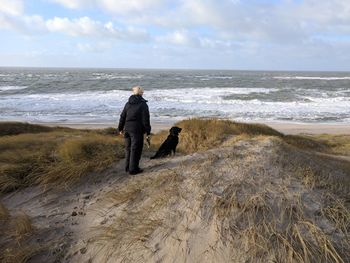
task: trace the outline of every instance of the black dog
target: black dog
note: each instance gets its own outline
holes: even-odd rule
[[[176,127],[172,127],[169,131],[170,133],[167,138],[162,144],[159,149],[153,157],[150,158],[153,159],[165,157],[171,154],[172,151],[174,154],[175,155],[177,145],[178,145],[179,140],[178,136],[182,129],[178,127],[174,126]]]

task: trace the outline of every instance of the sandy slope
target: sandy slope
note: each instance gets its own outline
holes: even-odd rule
[[[191,155],[150,161],[146,157],[142,163],[146,170],[142,175],[127,176],[123,171],[121,162],[103,173],[91,175],[83,184],[66,191],[51,189],[43,190],[37,187],[28,188],[3,197],[4,204],[13,211],[23,210],[32,217],[38,233],[32,241],[50,245],[50,250],[32,258],[30,262],[273,262],[274,258],[282,261],[292,254],[287,245],[282,247],[275,237],[282,233],[291,231],[292,241],[296,244],[302,243],[298,235],[308,240],[312,250],[315,246],[310,231],[304,222],[312,222],[316,225],[321,237],[331,240],[336,252],[329,254],[340,261],[349,256],[349,252],[340,248],[350,249],[348,237],[336,230],[335,224],[321,212],[329,203],[324,192],[303,182],[301,173],[309,168],[316,170],[320,179],[330,175],[340,181],[349,180],[349,175],[341,166],[348,161],[326,156],[320,156],[287,146],[276,138],[263,138],[246,141],[241,141],[233,145],[228,142],[225,147]],[[300,251],[296,251],[296,257],[303,254],[304,247],[300,244]],[[269,242],[261,239],[271,232]]]

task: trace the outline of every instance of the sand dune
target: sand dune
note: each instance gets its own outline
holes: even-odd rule
[[[266,122],[261,122],[285,134],[350,134],[350,124],[322,124],[318,123],[310,124],[300,123]],[[115,127],[116,123],[61,123],[46,123],[44,124],[53,127],[58,126],[75,128],[82,129],[98,129],[110,127]],[[170,121],[166,122],[152,122],[152,132],[158,132],[165,129],[165,130],[169,129],[173,124],[174,126],[174,121]]]
[[[54,186],[43,191],[38,187],[30,187],[4,196],[3,203],[13,212],[23,210],[31,217],[37,233],[31,241],[43,244],[49,244],[49,248],[33,257],[29,262],[347,262],[350,257],[349,222],[349,213],[343,201],[349,201],[349,161],[330,155],[319,155],[292,147],[275,137],[263,137],[235,142],[225,141],[222,147],[193,154],[157,160],[149,160],[146,156],[142,161],[145,173],[134,176],[125,175],[120,162],[103,173],[90,175],[83,183],[66,191],[56,190]]]

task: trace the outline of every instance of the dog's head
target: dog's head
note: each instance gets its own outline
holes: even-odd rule
[[[170,134],[174,136],[178,136],[182,129],[178,127],[175,126],[173,127],[169,130]]]

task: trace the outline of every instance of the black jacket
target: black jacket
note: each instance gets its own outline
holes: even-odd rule
[[[119,131],[126,131],[126,132],[146,134],[149,135],[151,131],[150,120],[149,109],[145,99],[141,96],[137,95],[132,95],[129,99],[124,108],[120,116],[118,128]]]

